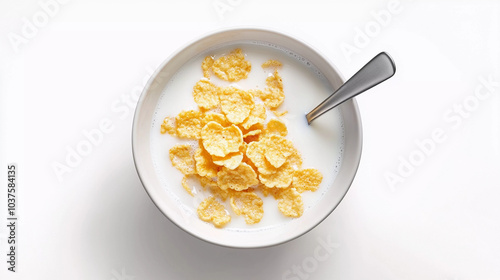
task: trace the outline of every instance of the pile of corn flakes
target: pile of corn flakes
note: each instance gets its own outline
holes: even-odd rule
[[[256,192],[260,192],[265,196],[272,195],[278,202],[278,209],[287,217],[300,217],[304,210],[301,194],[306,191],[316,191],[322,180],[322,174],[316,169],[303,169],[301,156],[290,140],[286,138],[289,131],[281,118],[288,113],[276,111],[285,99],[282,80],[277,69],[283,65],[278,60],[269,60],[263,64],[261,68],[275,68],[266,80],[265,90],[253,89],[245,90],[231,86],[217,86],[210,81],[211,74],[215,74],[219,79],[232,82],[247,78],[252,64],[246,59],[241,49],[235,49],[230,53],[217,59],[208,55],[202,63],[203,78],[194,85],[192,94],[200,110],[187,110],[180,113],[175,117],[166,117],[161,127],[161,134],[168,134],[182,138],[199,140],[197,149],[187,144],[173,146],[169,152],[171,164],[185,175],[182,181],[182,186],[190,195],[194,196],[188,181],[194,179],[199,181],[204,190],[212,194],[200,204],[197,210],[199,218],[220,228],[230,222],[231,216],[222,203],[229,199],[229,204],[235,215],[243,215],[247,224],[258,224],[264,215],[263,201]],[[266,123],[268,110],[278,118],[272,118]]]

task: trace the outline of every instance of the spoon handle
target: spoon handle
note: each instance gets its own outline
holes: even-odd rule
[[[309,124],[315,119],[330,110],[349,99],[354,97],[384,81],[393,76],[396,70],[395,63],[385,52],[381,52],[371,60],[337,90],[314,109],[306,115],[307,120]]]

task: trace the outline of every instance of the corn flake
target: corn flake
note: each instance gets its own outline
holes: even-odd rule
[[[221,227],[230,222],[231,216],[227,212],[223,205],[216,200],[214,196],[209,196],[211,197],[205,199],[198,207],[197,212],[199,217],[204,221],[213,223],[217,227]]]
[[[276,199],[278,199],[281,193],[284,189],[278,188],[269,188],[264,185],[259,185],[259,188],[265,197],[271,195]]]
[[[254,171],[258,176],[258,169],[250,159],[248,158],[246,150],[245,151],[244,153],[243,151],[243,158],[242,162],[243,162],[249,165]],[[246,146],[247,144],[247,150],[248,148],[248,144],[245,143]]]
[[[304,208],[303,201],[300,193],[294,188],[289,188],[280,192],[278,202],[278,208],[285,216],[295,218],[299,217],[303,214]]]
[[[287,162],[280,167],[276,169],[276,171],[269,174],[263,174],[262,171],[259,176],[260,182],[264,184],[267,188],[285,188],[289,187],[292,182],[294,170]]]
[[[282,90],[274,88],[267,88],[261,93],[260,97],[266,106],[273,109],[278,107],[284,100],[285,96]]]
[[[238,167],[233,170],[223,167],[221,171],[218,172],[218,184],[220,188],[224,190],[228,189],[232,189],[237,191],[241,191],[257,185],[259,181],[255,172],[248,164],[244,163],[240,163]]]
[[[283,165],[287,159],[294,151],[293,143],[289,140],[281,136],[277,135],[273,135],[266,139],[265,157],[271,165],[277,168]]]
[[[161,125],[161,133],[164,134],[168,132],[171,135],[176,136],[176,129],[175,118],[171,117],[166,117]]]
[[[260,98],[263,93],[262,90],[258,89],[250,89],[246,91],[251,94],[251,95],[255,97],[259,97]]]
[[[321,173],[316,169],[308,168],[310,169],[306,169],[296,170],[293,175],[293,181],[292,186],[300,193],[307,191],[316,191],[322,181],[323,177]]]
[[[177,115],[176,120],[177,125],[176,130],[178,136],[191,139],[200,139],[200,134],[202,127],[202,113],[198,111],[192,110],[187,111],[183,111]]]
[[[194,158],[195,158],[196,166],[196,171],[199,176],[204,177],[216,177],[219,170],[218,166],[213,163],[211,155],[200,145],[200,147],[196,150]]]
[[[245,119],[243,123],[240,125],[245,129],[249,129],[253,126],[257,124],[264,124],[264,123],[266,119],[266,111],[265,107],[261,104],[256,104],[255,106],[250,113],[250,114],[247,119]]]
[[[217,86],[216,86],[209,81],[203,79],[198,81],[193,88],[193,94],[194,100],[200,108],[208,110],[209,109],[218,107],[219,103],[218,92]]]
[[[264,133],[267,135],[279,135],[284,137],[287,136],[288,132],[287,128],[283,121],[276,119],[271,119],[267,124]]]
[[[234,125],[225,128],[218,123],[211,121],[202,128],[201,135],[203,145],[207,152],[213,156],[224,157],[228,154],[232,152],[238,152],[240,147],[243,143],[243,137],[242,133],[240,129]]]
[[[293,150],[292,154],[288,157],[287,161],[294,170],[297,170],[302,168],[302,165],[303,161],[301,156],[299,152],[296,148],[293,148]]]
[[[246,138],[252,136],[257,136],[261,134],[262,132],[262,130],[258,129],[250,131],[243,135],[243,138]]]
[[[194,195],[192,191],[187,182],[187,176],[184,176],[181,183],[182,183],[183,188],[192,196],[194,197]]]
[[[261,68],[277,67],[281,67],[282,65],[282,63],[280,61],[271,59],[265,62],[261,65],[263,67]]]
[[[280,112],[276,110],[271,110],[276,117],[281,117],[287,114],[288,112],[289,111],[284,111]]]
[[[209,77],[210,79],[210,71],[213,65],[214,61],[213,57],[209,56],[207,56],[202,63],[201,67],[203,72],[203,76],[208,79]]]
[[[274,73],[266,78],[266,84],[269,88],[273,88],[280,89],[282,92],[283,90],[283,83],[282,79],[277,70],[275,70]]]
[[[244,135],[250,132],[255,130],[259,130],[264,131],[264,124],[258,123],[253,125],[247,129],[242,126],[242,124],[239,124],[238,126]]]
[[[262,141],[255,141],[248,144],[246,155],[258,169],[258,172],[262,174],[271,174],[275,172],[276,168],[267,161],[265,157],[265,151],[266,143]]]
[[[173,166],[175,167],[184,174],[187,175],[191,174],[195,174],[195,161],[192,155],[192,149],[190,145],[184,144],[182,145],[177,145],[171,148],[169,152],[169,156]]]
[[[219,89],[219,97],[221,105],[221,110],[226,116],[229,121],[234,124],[239,124],[243,122],[250,114],[255,105],[253,95],[246,91],[233,87],[224,87]]]
[[[213,195],[224,201],[228,198],[229,194],[229,190],[222,190],[218,185],[217,181],[213,180],[212,178],[204,177],[200,177],[200,183],[203,188],[206,189]]]
[[[263,202],[259,196],[253,192],[234,192],[230,199],[230,203],[233,210],[237,215],[245,215],[245,222],[248,224],[254,224],[260,222],[264,215]]]
[[[216,122],[225,127],[231,125],[231,123],[229,123],[224,115],[219,113],[209,112],[203,114],[203,126],[212,121]]]
[[[245,60],[245,57],[240,48],[234,50],[226,56],[223,56],[214,61],[212,68],[213,71],[220,79],[232,82],[238,81],[246,78],[251,70],[251,63],[247,60]]]
[[[214,156],[212,157],[214,165],[215,164],[221,166],[223,166],[229,169],[234,169],[239,166],[239,165],[242,161],[243,157],[243,153],[241,152],[236,152],[234,153],[230,153],[224,157],[220,157]]]
[[[283,89],[283,83],[281,78],[276,70],[273,75],[266,78],[266,83],[267,87],[262,91],[260,92],[259,97],[261,98],[265,105],[273,109],[277,108],[283,102],[285,97]]]
[[[218,187],[217,181],[209,177],[200,177],[200,183],[203,188],[210,188],[208,189],[215,187],[219,188]]]

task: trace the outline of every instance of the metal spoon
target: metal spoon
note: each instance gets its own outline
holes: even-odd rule
[[[371,88],[388,79],[394,75],[396,70],[395,64],[388,54],[381,52],[365,65],[337,90],[314,109],[305,116],[309,125],[315,119],[330,110],[350,99]]]

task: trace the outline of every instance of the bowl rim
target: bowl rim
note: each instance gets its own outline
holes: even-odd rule
[[[353,120],[357,125],[356,133],[357,135],[355,146],[356,155],[349,155],[355,162],[351,169],[352,174],[346,182],[347,184],[345,191],[340,197],[337,203],[324,214],[316,223],[293,236],[280,240],[274,242],[256,245],[247,245],[243,244],[239,245],[231,245],[213,240],[201,235],[196,234],[174,220],[164,210],[162,206],[164,201],[154,194],[150,186],[148,186],[139,161],[140,155],[137,148],[138,142],[137,133],[139,122],[139,116],[147,95],[156,79],[166,66],[171,61],[186,49],[208,38],[226,33],[238,31],[262,32],[273,33],[280,36],[286,37],[303,45],[331,67],[343,84],[345,80],[335,64],[330,61],[326,55],[299,37],[274,28],[249,26],[236,26],[238,27],[220,28],[206,33],[193,39],[180,47],[168,56],[156,69],[146,84],[141,94],[134,112],[134,117],[132,125],[132,152],[134,161],[134,165],[142,185],[149,197],[164,216],[178,227],[192,236],[209,243],[224,247],[233,248],[263,248],[270,247],[286,243],[299,237],[309,232],[325,220],[338,206],[347,194],[356,175],[361,160],[363,136],[361,118],[358,105],[354,97],[338,107],[341,108],[351,106]],[[345,154],[342,162],[343,165]]]

